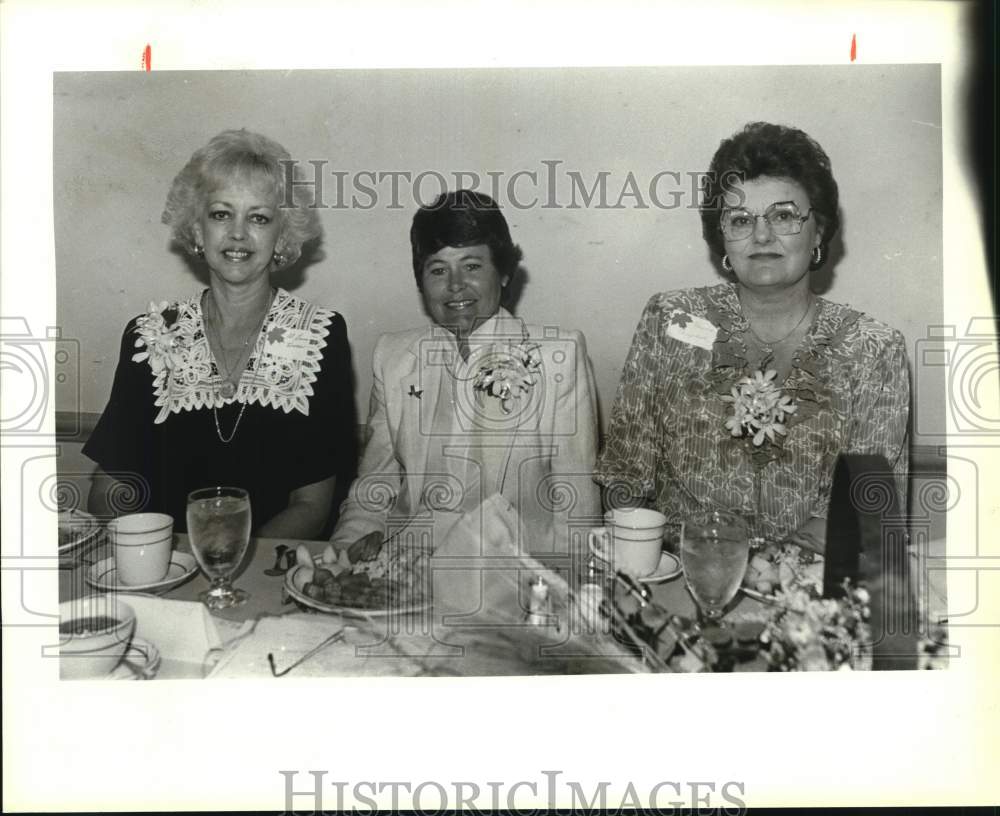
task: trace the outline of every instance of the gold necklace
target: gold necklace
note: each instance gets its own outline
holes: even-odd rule
[[[235,394],[238,383],[249,359],[248,351],[250,339],[258,336],[263,326],[270,309],[274,293],[272,289],[266,306],[260,320],[255,329],[247,334],[240,348],[240,352],[233,369],[229,367],[228,355],[225,347],[222,342],[221,335],[217,326],[209,319],[208,310],[203,310],[206,327],[213,333],[214,339],[221,353],[221,359],[216,360],[225,373],[224,381],[219,388],[219,392],[224,399],[231,399]],[[212,295],[213,306],[218,314],[218,308]],[[242,361],[243,365],[237,368],[236,364]]]
[[[231,399],[236,394],[236,387],[232,380],[232,373],[228,367],[228,361],[225,348],[222,343],[217,327],[211,326],[215,333],[215,339],[224,359],[223,364],[226,374],[226,378],[219,391],[224,399]],[[247,406],[247,401],[242,401],[240,410],[233,427],[228,437],[223,435],[218,415],[217,407],[213,404],[213,418],[218,438],[222,443],[227,444],[234,438]],[[270,310],[276,290],[271,288],[268,301],[256,330],[246,336],[238,362],[242,359],[248,347],[251,336],[257,337],[262,329]],[[239,380],[250,358],[247,354],[247,359],[239,370]],[[210,327],[207,311],[203,309],[204,320],[206,327]],[[218,312],[218,310],[213,297],[213,304]]]
[[[811,311],[814,303],[814,298],[810,297],[805,310],[800,318],[793,328],[786,334],[778,339],[769,341],[762,339],[754,330],[750,318],[747,316],[747,328],[753,337],[758,342],[764,355],[768,356],[772,355],[774,346],[780,345],[795,333],[803,323]]]

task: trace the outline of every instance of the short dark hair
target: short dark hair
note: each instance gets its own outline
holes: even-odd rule
[[[446,247],[460,247],[484,244],[490,248],[492,262],[500,275],[513,279],[523,256],[521,249],[512,241],[508,225],[496,202],[486,194],[464,189],[441,194],[430,206],[421,206],[414,216],[410,232],[413,268],[418,288],[422,288],[422,271],[427,258]]]
[[[818,225],[822,228],[822,261],[818,264],[811,264],[810,269],[818,269],[829,256],[828,247],[840,227],[838,186],[833,176],[829,158],[821,146],[801,129],[763,122],[754,122],[746,125],[743,130],[722,141],[711,162],[700,208],[704,240],[719,257],[725,254],[724,239],[719,227],[722,211],[723,196],[734,180],[749,181],[762,176],[792,179],[807,192]]]

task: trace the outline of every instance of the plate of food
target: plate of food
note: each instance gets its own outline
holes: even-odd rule
[[[427,549],[403,546],[389,541],[384,545],[374,559],[351,562],[345,550],[336,551],[329,545],[322,554],[313,556],[303,544],[296,549],[296,564],[286,572],[284,586],[289,596],[302,605],[324,612],[359,617],[374,617],[392,614],[409,614],[426,609],[430,604],[430,553]]]
[[[810,588],[818,592],[822,589],[823,571],[823,563],[821,558],[813,553],[791,544],[766,546],[751,556],[743,579],[741,589],[745,595],[756,600],[767,603],[778,603],[776,593],[782,590],[793,588]]]
[[[79,554],[83,549],[99,540],[103,531],[102,527],[95,517],[81,510],[75,509],[58,512],[58,554],[60,558]]]

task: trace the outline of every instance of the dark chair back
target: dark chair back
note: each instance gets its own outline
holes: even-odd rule
[[[823,597],[841,597],[843,578],[864,584],[871,596],[871,626],[874,649],[873,669],[916,669],[918,621],[907,551],[906,519],[899,509],[892,469],[884,457],[878,455],[842,454],[836,462],[827,525]]]

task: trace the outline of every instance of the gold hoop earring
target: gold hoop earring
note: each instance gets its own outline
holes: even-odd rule
[[[822,259],[822,251],[821,246],[816,246],[813,251],[813,264],[817,266],[821,263]]]
[[[721,263],[724,270],[729,273],[733,273],[733,268],[728,256],[728,254],[724,254],[722,257]]]

